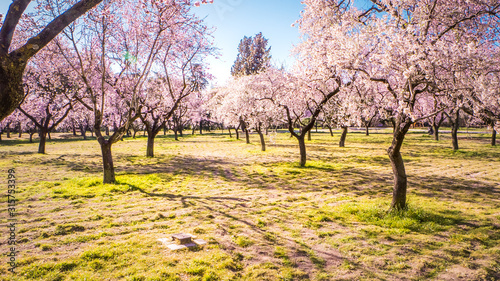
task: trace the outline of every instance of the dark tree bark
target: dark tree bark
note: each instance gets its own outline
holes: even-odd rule
[[[47,135],[47,130],[46,132],[45,128],[41,128],[39,134],[40,139],[39,144],[38,153],[41,154],[45,154],[46,141]]]
[[[491,140],[491,144],[492,146],[496,146],[496,137],[497,133],[495,129],[493,129],[492,134]]]
[[[239,137],[239,129],[237,128],[235,128],[236,138],[237,140],[241,139]]]
[[[302,134],[297,137],[296,137],[299,143],[300,158],[299,165],[302,167],[304,167],[306,163],[306,156],[307,158],[306,149],[305,140],[305,136],[306,135]]]
[[[77,136],[76,131],[76,127],[73,122],[72,126],[72,130],[73,136]]]
[[[327,126],[332,137],[334,136],[333,131],[331,127],[332,126]]]
[[[200,128],[200,135],[204,134],[203,133],[202,130],[203,120],[200,120],[199,124]]]
[[[341,137],[339,143],[339,147],[345,147],[345,142],[348,131],[348,127],[344,126],[342,128],[342,132]]]
[[[6,128],[6,132],[7,138],[11,138],[10,131],[11,133],[10,124],[11,123],[9,123]]]
[[[21,138],[22,136],[22,126],[20,121],[18,124],[18,137]]]
[[[48,132],[47,133],[48,139],[51,140],[51,135],[50,131]]]
[[[249,144],[250,144],[249,132],[248,129],[243,130],[245,131],[246,143]]]
[[[104,174],[103,181],[104,184],[108,184],[115,183],[116,179],[115,178],[115,174],[113,161],[111,149],[112,145],[112,143],[108,141],[105,140],[101,142],[100,143],[102,153],[103,165],[103,170]]]
[[[109,136],[110,134],[109,126],[106,126],[105,128],[105,132],[106,136]]]
[[[228,126],[228,130],[230,138],[232,138],[231,128],[229,127]]]
[[[393,196],[391,205],[391,209],[396,210],[406,210],[407,179],[407,177],[403,160],[402,156],[400,152],[405,136],[409,129],[412,124],[411,119],[399,115],[395,123],[392,143],[387,151],[391,162],[391,166],[393,171],[394,177]]]
[[[177,128],[175,128],[173,129],[174,133],[174,138],[177,142],[178,140],[178,135]]]
[[[446,114],[450,122],[451,126],[452,143],[454,151],[459,150],[458,137],[459,122],[460,114],[460,108],[456,108],[455,110],[454,108],[450,114]]]
[[[70,8],[49,23],[42,31],[31,38],[22,46],[14,50],[9,53],[14,33],[21,17],[29,4],[32,0],[14,0],[10,6],[0,31],[0,121],[12,113],[21,103],[24,98],[23,79],[23,75],[27,62],[41,49],[45,46],[72,22],[102,1],[103,0],[82,0],[76,3]]]
[[[369,125],[368,125],[366,126],[365,127],[365,135],[368,136],[370,135],[369,130]]]
[[[311,134],[312,129],[307,132],[308,140],[309,141],[313,140],[312,139]]]
[[[80,126],[80,130],[81,136],[82,136],[84,140],[88,140],[87,139],[86,133],[87,127],[86,125],[82,125]]]
[[[262,131],[261,124],[259,124],[256,130],[260,138],[261,146],[261,151],[266,151],[266,146],[264,136]]]

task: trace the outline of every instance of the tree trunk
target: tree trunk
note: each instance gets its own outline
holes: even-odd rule
[[[391,209],[396,210],[406,210],[407,177],[403,160],[400,152],[405,136],[412,124],[411,119],[405,116],[398,116],[394,123],[394,130],[392,143],[387,151],[390,159],[394,177],[393,196],[391,205]]]
[[[110,184],[115,183],[115,175],[113,162],[111,149],[112,143],[108,142],[109,141],[104,141],[101,145],[102,156],[103,160],[103,169],[104,173],[103,182],[105,184]]]
[[[45,150],[47,134],[47,130],[45,128],[41,128],[43,129],[40,129],[40,134],[39,132],[40,138],[38,152],[40,154],[45,154]]]
[[[195,130],[196,128],[193,124],[192,131],[192,135],[194,135],[195,134]]]
[[[453,124],[452,125],[452,131],[451,129],[452,139],[453,148],[456,152],[456,150],[459,150],[458,139],[458,134],[459,124],[458,120]]]
[[[394,149],[394,145],[401,145],[404,139],[399,139],[395,138],[397,139],[393,139],[393,143],[388,150],[388,154],[391,162],[391,166],[393,171],[394,176],[393,199],[392,197],[391,209],[402,210],[406,208],[407,179],[403,160],[400,152]]]
[[[345,142],[348,130],[348,127],[344,127],[346,126],[342,127],[342,132],[341,137],[339,143],[339,147],[345,147]]]
[[[491,144],[492,146],[496,146],[496,137],[497,133],[495,129],[493,129],[492,133]]]
[[[249,144],[250,144],[249,132],[248,129],[245,129],[246,143]]]
[[[302,134],[298,137],[297,138],[299,143],[300,155],[300,161],[299,163],[301,167],[304,167],[306,163],[306,151],[305,140],[304,136],[306,136]]]
[[[21,138],[22,136],[22,126],[20,122],[18,124],[18,137]]]
[[[199,125],[200,123],[200,135],[204,134],[202,132],[202,124],[203,120],[200,120]]]
[[[439,141],[439,126],[437,124],[433,124],[432,126],[433,130],[434,139],[437,141]]]
[[[137,130],[134,130],[133,137],[134,140],[136,138]]]
[[[29,142],[32,143],[33,143],[33,136],[35,132],[33,132],[33,131],[28,134],[30,135]]]
[[[7,138],[11,138],[10,133],[11,129],[10,131],[10,123],[8,126],[7,124],[6,131]]]
[[[81,125],[80,128],[80,132],[83,137],[84,141],[85,140],[87,139],[86,134],[86,126]]]
[[[49,132],[46,134],[48,135],[48,139],[51,140],[51,133]]]
[[[105,127],[105,132],[106,136],[109,136],[110,135],[110,131],[108,126]]]
[[[309,130],[307,133],[308,139],[308,141],[311,141],[312,140],[311,135],[311,131],[313,130]]]
[[[147,150],[146,156],[149,157],[154,157],[154,146],[155,136],[156,136],[153,132],[149,132],[148,130]]]
[[[329,131],[332,137],[334,136],[333,131],[331,127],[332,126],[328,126]]]
[[[23,81],[23,75],[26,64],[26,62],[16,61],[9,56],[2,55],[0,62],[0,121],[1,121],[12,113],[19,105],[24,98]]]
[[[240,139],[239,136],[239,132],[238,128],[235,129],[236,135],[236,139],[239,140]]]
[[[261,145],[261,151],[266,151],[266,148],[264,136],[261,130],[259,130],[257,131],[260,137]]]
[[[365,126],[365,135],[368,136],[369,136],[369,126]]]
[[[179,136],[182,137],[183,137],[183,127],[181,124],[179,127]]]
[[[73,136],[77,136],[76,132],[76,128],[73,124],[72,127]]]
[[[174,137],[177,142],[178,140],[178,134],[177,129],[173,129],[174,133]]]
[[[231,128],[228,128],[228,130],[230,138],[232,138]]]

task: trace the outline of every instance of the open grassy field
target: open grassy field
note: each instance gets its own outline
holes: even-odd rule
[[[392,173],[386,151],[391,139],[390,131],[384,130],[365,136],[362,131],[349,133],[345,148],[338,148],[339,132],[333,137],[326,133],[312,133],[313,140],[307,142],[308,162],[305,168],[298,167],[299,150],[296,140],[285,133],[268,135],[268,151],[261,153],[257,135],[252,135],[252,145],[222,134],[187,136],[175,142],[170,136],[158,136],[155,149],[156,158],[145,158],[146,138],[126,139],[113,147],[118,184],[102,185],[100,150],[96,140],[83,141],[68,135],[60,135],[47,143],[47,155],[36,154],[38,144],[14,137],[0,142],[1,199],[1,251],[0,280],[500,280],[500,147],[491,147],[488,134],[460,134],[461,151],[451,150],[451,140],[446,135],[438,142],[422,132],[409,133],[402,149],[409,180],[409,210],[404,213],[387,213],[392,193]],[[7,171],[15,167],[20,201],[16,207],[18,214],[18,266],[15,274],[8,273],[7,254]],[[156,240],[180,232],[191,233],[209,242],[203,248],[172,252]]]

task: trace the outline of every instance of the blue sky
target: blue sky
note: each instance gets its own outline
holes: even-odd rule
[[[290,54],[290,50],[301,41],[298,28],[290,26],[300,17],[300,12],[303,7],[300,0],[214,0],[214,4],[202,5],[198,7],[193,7],[193,12],[201,18],[205,18],[206,25],[216,27],[214,35],[215,46],[220,48],[220,59],[210,58],[206,61],[210,64],[211,72],[216,78],[216,83],[223,84],[230,76],[230,70],[237,56],[237,48],[240,41],[244,36],[253,36],[261,31],[269,41],[273,63],[279,66],[291,67],[294,61]],[[7,0],[0,0],[0,13],[6,14],[11,1]],[[358,0],[356,4],[366,6],[367,0]]]
[[[273,63],[279,66],[283,65],[290,67],[293,63],[293,59],[290,55],[290,51],[294,44],[298,44],[300,40],[298,28],[290,26],[300,18],[300,12],[303,7],[299,0],[215,0],[214,4],[201,6],[193,9],[195,13],[206,21],[207,25],[217,27],[214,34],[216,47],[220,48],[221,56],[219,60],[209,59],[211,70],[221,85],[230,75],[230,70],[237,56],[237,48],[240,41],[244,36],[253,36],[261,31],[268,40],[271,47],[271,52]]]
[[[201,18],[205,18],[206,25],[216,27],[214,35],[215,46],[220,49],[220,55],[219,59],[211,58],[207,61],[210,65],[211,72],[216,78],[217,84],[222,84],[226,79],[230,77],[230,69],[236,58],[239,41],[245,36],[253,36],[261,31],[269,41],[273,62],[280,66],[283,64],[290,67],[294,62],[289,55],[293,44],[299,43],[299,33],[297,28],[291,26],[300,16],[302,5],[299,0],[215,0],[213,4],[203,5],[199,7],[193,7],[192,11]],[[5,14],[11,1],[7,0],[0,0],[0,13]]]

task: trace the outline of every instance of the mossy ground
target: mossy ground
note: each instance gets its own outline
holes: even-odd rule
[[[490,147],[487,134],[460,134],[460,151],[454,152],[446,135],[438,143],[421,131],[411,132],[406,138],[403,151],[409,183],[408,195],[409,209],[403,213],[387,213],[391,198],[392,174],[386,151],[391,139],[390,130],[376,130],[368,137],[361,131],[349,133],[345,148],[338,148],[339,130],[333,138],[327,133],[313,133],[313,140],[307,142],[308,162],[305,168],[298,167],[298,143],[286,133],[271,133],[268,137],[268,151],[261,153],[257,135],[252,135],[252,145],[219,133],[183,137],[177,142],[169,136],[159,136],[156,141],[155,158],[145,158],[146,137],[128,138],[112,147],[117,174],[117,185],[102,185],[99,143],[92,139],[84,141],[62,133],[47,143],[47,155],[36,154],[37,143],[31,144],[24,138],[3,139],[0,145],[0,167],[6,179],[8,168],[16,168],[18,195],[18,267],[14,275],[7,271],[6,256],[0,266],[1,280],[500,280],[500,147]],[[200,249],[171,252],[155,240],[179,232],[191,233],[210,242]],[[6,196],[2,196],[2,233],[6,233]],[[9,247],[2,238],[0,252],[6,255]]]

